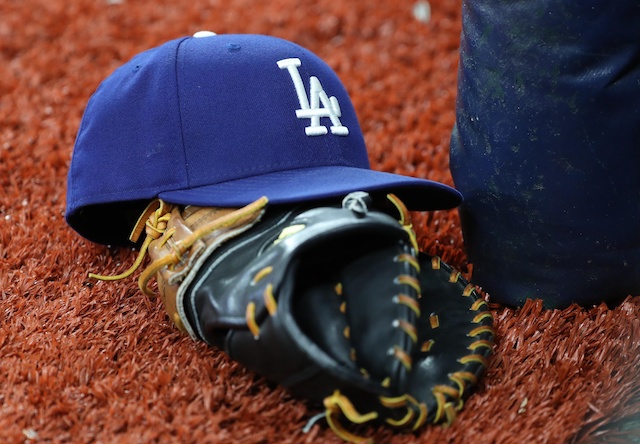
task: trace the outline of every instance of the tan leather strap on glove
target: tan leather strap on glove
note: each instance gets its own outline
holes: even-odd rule
[[[169,204],[159,199],[150,203],[139,219],[130,236],[131,242],[137,242],[144,229],[146,235],[139,256],[131,268],[122,274],[115,276],[103,276],[90,273],[90,277],[102,280],[119,280],[130,276],[140,265],[148,251],[151,262],[139,277],[139,287],[146,294],[152,296],[156,293],[149,286],[149,281],[155,276],[158,283],[158,291],[170,318],[181,331],[191,334],[181,318],[176,302],[177,294],[180,285],[197,264],[198,260],[207,256],[224,242],[242,233],[251,227],[260,219],[268,202],[265,196],[242,208],[227,208],[188,206],[184,207]]]

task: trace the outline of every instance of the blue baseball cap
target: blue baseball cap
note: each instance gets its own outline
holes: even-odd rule
[[[394,192],[413,210],[451,209],[461,203],[461,195],[452,188],[437,182],[401,175],[371,170],[363,137],[354,109],[346,90],[333,70],[313,53],[289,41],[262,35],[217,35],[211,32],[199,32],[193,36],[172,40],[135,56],[104,80],[89,100],[78,132],[68,176],[66,220],[79,234],[95,242],[110,244],[124,244],[139,212],[149,200],[157,197],[174,204],[229,207],[243,206],[265,195],[272,204],[287,204],[342,196],[356,190]]]

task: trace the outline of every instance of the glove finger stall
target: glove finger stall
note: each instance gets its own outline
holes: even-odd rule
[[[254,228],[251,235],[233,241],[210,257],[202,266],[187,293],[185,311],[197,334],[208,343],[224,349],[229,356],[257,373],[290,389],[295,394],[319,402],[339,390],[355,391],[362,397],[374,399],[397,394],[377,378],[364,377],[352,356],[353,347],[344,332],[348,321],[340,307],[339,271],[359,258],[379,248],[397,245],[400,240],[407,242],[407,233],[390,215],[374,212],[358,213],[338,208],[316,208],[310,210],[265,216],[265,221]],[[394,297],[385,294],[389,301]]]

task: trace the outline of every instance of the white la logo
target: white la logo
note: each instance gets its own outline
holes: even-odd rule
[[[334,96],[328,97],[317,77],[313,76],[310,77],[310,98],[307,98],[307,93],[298,69],[301,64],[300,58],[288,58],[277,62],[279,69],[287,69],[293,81],[301,108],[295,111],[297,118],[302,119],[306,118],[310,119],[310,125],[305,128],[306,135],[311,136],[315,136],[327,134],[327,128],[320,124],[320,118],[325,117],[330,118],[332,125],[330,128],[332,134],[344,136],[348,135],[349,131],[347,127],[342,125],[340,120],[341,112],[337,98]]]

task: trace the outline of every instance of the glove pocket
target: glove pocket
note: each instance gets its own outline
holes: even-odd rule
[[[353,349],[353,360],[365,376],[377,381],[383,386],[397,393],[405,393],[408,376],[413,366],[413,356],[418,341],[416,323],[420,315],[419,301],[420,291],[418,280],[418,263],[411,246],[403,241],[382,247],[358,258],[342,269],[341,275],[350,339]]]

